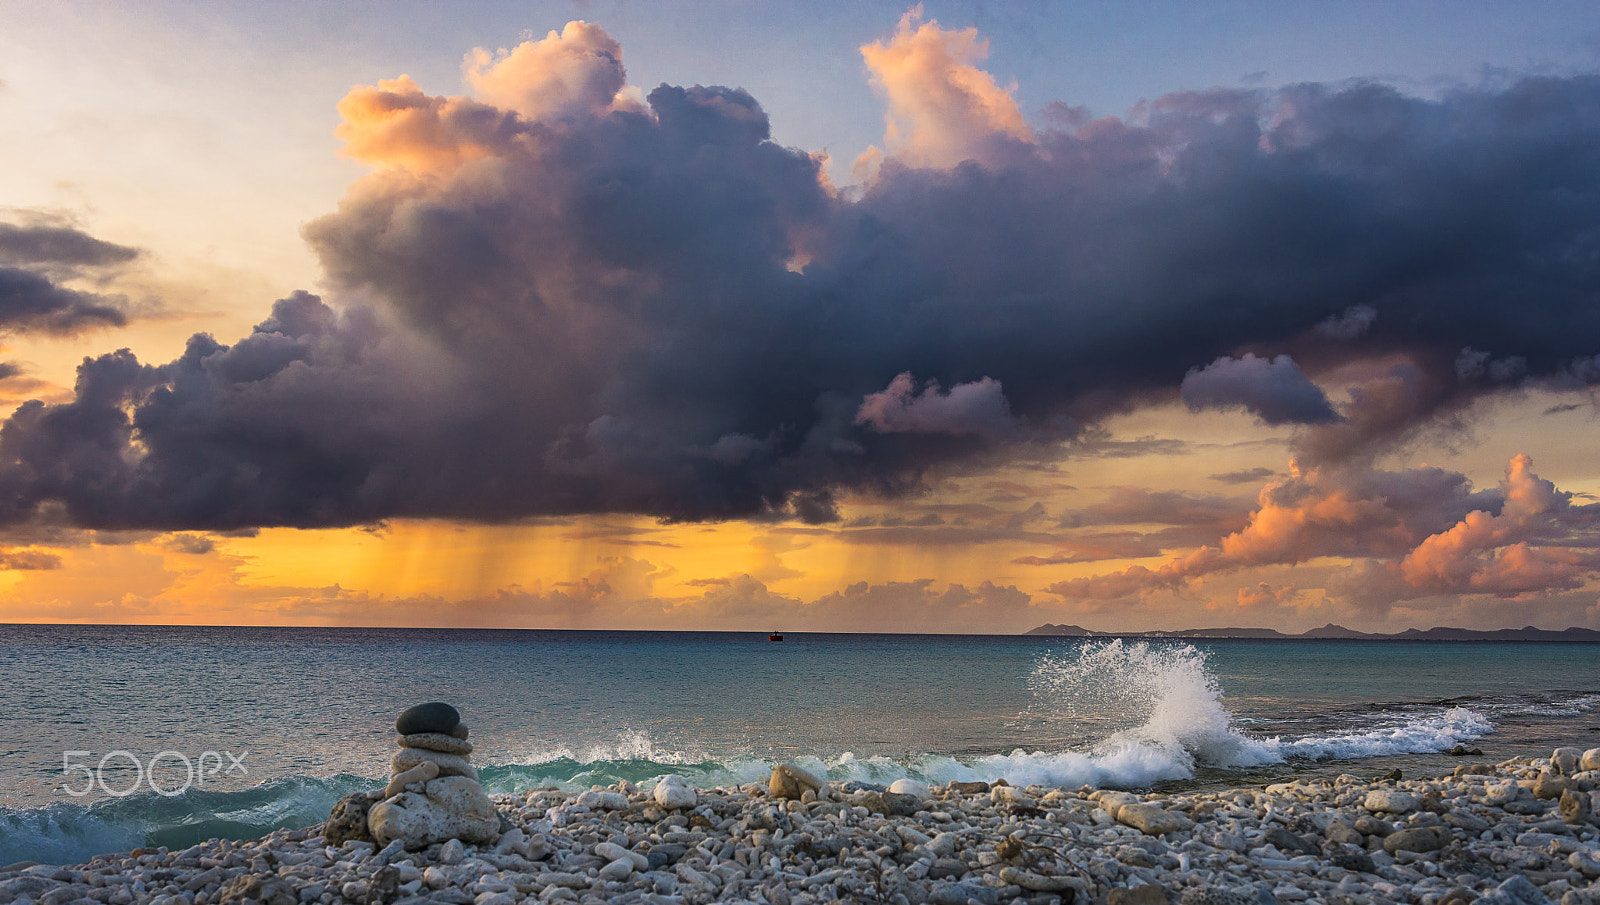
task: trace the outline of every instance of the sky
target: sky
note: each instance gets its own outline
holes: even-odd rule
[[[1600,626],[1600,10],[1591,3],[729,3],[0,3],[0,465],[0,621],[1009,633],[1051,621],[1110,631],[1215,627]]]

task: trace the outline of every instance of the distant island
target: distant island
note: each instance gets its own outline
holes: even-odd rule
[[[1411,641],[1471,641],[1504,642],[1534,641],[1545,642],[1600,643],[1600,630],[1572,627],[1562,630],[1549,630],[1528,626],[1518,629],[1480,630],[1446,627],[1436,627],[1425,630],[1411,629],[1396,633],[1370,633],[1349,629],[1332,623],[1297,634],[1288,634],[1267,628],[1204,628],[1169,631],[1123,632],[1097,632],[1074,625],[1047,624],[1028,630],[1027,635],[1151,639],[1326,640]]]

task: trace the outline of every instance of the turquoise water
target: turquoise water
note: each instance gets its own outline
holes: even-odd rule
[[[1566,743],[1600,746],[1600,649],[1590,645],[1336,642],[1082,643],[1040,637],[789,635],[781,645],[747,634],[48,626],[2,626],[0,635],[0,865],[21,858],[61,863],[147,843],[177,844],[217,835],[250,837],[276,826],[314,824],[344,792],[369,787],[387,772],[396,712],[421,700],[448,700],[462,711],[491,791],[649,780],[671,771],[704,785],[763,779],[777,760],[795,760],[839,778],[1007,778],[1015,782],[1125,786],[1250,782],[1290,772],[1449,767],[1440,753],[1465,740],[1500,758]]]

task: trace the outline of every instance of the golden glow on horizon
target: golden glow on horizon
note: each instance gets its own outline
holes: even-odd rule
[[[668,621],[639,627],[692,627],[719,591],[748,577],[775,596],[802,602],[821,600],[857,583],[935,582],[933,587],[1011,585],[1034,597],[1034,612],[1015,614],[993,631],[1019,631],[1043,621],[1085,621],[1097,628],[1139,628],[1153,619],[1225,623],[1290,621],[1320,625],[1328,603],[1326,585],[1350,568],[1349,560],[1323,556],[1298,564],[1289,583],[1281,571],[1253,570],[1201,578],[1185,596],[1136,611],[1109,610],[1091,601],[1062,602],[1044,591],[1053,582],[1104,575],[1137,566],[1158,570],[1173,553],[1031,565],[1015,562],[1024,555],[1047,559],[1058,552],[1059,518],[1106,502],[1120,486],[1251,501],[1265,479],[1225,486],[1209,476],[1256,466],[1285,472],[1284,449],[1269,432],[1243,416],[1189,413],[1174,405],[1112,421],[1110,437],[1134,437],[1095,456],[1065,459],[1046,468],[1019,466],[935,481],[931,493],[905,501],[844,499],[841,524],[749,523],[662,524],[650,519],[602,516],[498,526],[398,520],[374,529],[273,529],[242,537],[185,535],[100,536],[80,546],[14,548],[60,556],[60,569],[0,571],[0,620],[273,624],[439,624],[584,625],[582,608],[593,605],[597,615]],[[1489,406],[1483,424],[1522,423],[1526,406]],[[1584,456],[1550,455],[1540,473],[1593,466]],[[660,599],[668,610],[634,617],[627,595]],[[1576,488],[1600,486],[1594,472],[1567,473],[1556,483]],[[1013,519],[1038,502],[1044,518],[1017,527]],[[1114,531],[1160,531],[1161,524],[1121,522]],[[1195,437],[1181,449],[1136,438]],[[519,595],[592,603],[521,604]],[[1582,413],[1560,416],[1565,429],[1588,427]],[[1443,457],[1475,458],[1458,450]],[[1479,487],[1495,479],[1474,476]],[[1413,612],[1401,605],[1394,618]]]

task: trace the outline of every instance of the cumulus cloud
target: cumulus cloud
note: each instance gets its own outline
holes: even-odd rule
[[[403,75],[393,80],[382,80],[375,86],[356,86],[337,104],[342,121],[334,133],[345,142],[343,155],[379,167],[402,168],[424,173],[453,171],[466,162],[504,151],[519,132],[519,124],[514,114],[466,98],[429,96],[411,79]]]
[[[1420,591],[1487,593],[1508,597],[1535,591],[1579,588],[1600,569],[1600,552],[1594,545],[1600,538],[1600,506],[1572,506],[1572,495],[1534,474],[1529,456],[1514,456],[1498,492],[1503,502],[1497,514],[1487,510],[1474,510],[1448,529],[1426,538],[1400,561],[1398,569],[1405,582]],[[1574,544],[1575,534],[1588,542]]]
[[[1282,355],[1270,359],[1247,353],[1242,358],[1222,357],[1202,368],[1191,369],[1182,381],[1179,394],[1191,411],[1212,408],[1244,407],[1269,425],[1326,423],[1340,420],[1321,389],[1307,377],[1290,356]]]
[[[920,4],[904,14],[891,38],[860,47],[874,85],[888,100],[884,148],[871,148],[856,164],[858,172],[869,173],[887,157],[905,165],[921,167],[952,167],[968,159],[987,164],[1002,163],[1032,149],[1033,134],[1011,94],[978,66],[989,54],[988,40],[980,38],[976,29],[943,30],[935,20],[924,21]]]
[[[552,31],[542,40],[525,42],[512,49],[492,53],[480,47],[468,55],[462,69],[477,98],[494,107],[515,112],[528,119],[548,121],[603,112],[612,107],[625,84],[621,45],[601,28],[582,21],[569,22],[560,32]]]
[[[24,404],[0,431],[0,519],[13,525],[62,508],[81,526],[215,531],[265,525],[346,525],[404,516],[497,520],[586,512],[627,512],[671,518],[835,518],[841,493],[905,496],[939,466],[1040,453],[1038,426],[1081,439],[1061,456],[1183,450],[1174,440],[1108,442],[1096,429],[1108,416],[1177,397],[1193,364],[1207,404],[1248,405],[1264,418],[1297,423],[1298,486],[1365,462],[1477,397],[1529,380],[1600,383],[1600,320],[1592,262],[1600,223],[1600,77],[1528,78],[1421,100],[1377,84],[1177,93],[1151,101],[1140,120],[1070,117],[1030,129],[1006,91],[980,70],[982,40],[911,16],[870,55],[897,127],[888,165],[855,194],[831,191],[815,154],[776,145],[758,99],[739,88],[659,85],[641,103],[626,85],[620,48],[597,26],[575,23],[540,40],[467,59],[471,97],[436,96],[404,77],[352,90],[341,105],[346,152],[371,166],[335,210],[305,228],[339,304],[293,294],[243,340],[194,336],[182,357],[160,364],[117,351],[85,362],[70,402]],[[1520,366],[1525,379],[1460,378],[1455,361],[1468,348]],[[1334,420],[1316,384],[1348,390]],[[1332,512],[1309,519],[1306,538],[1331,537]]]

